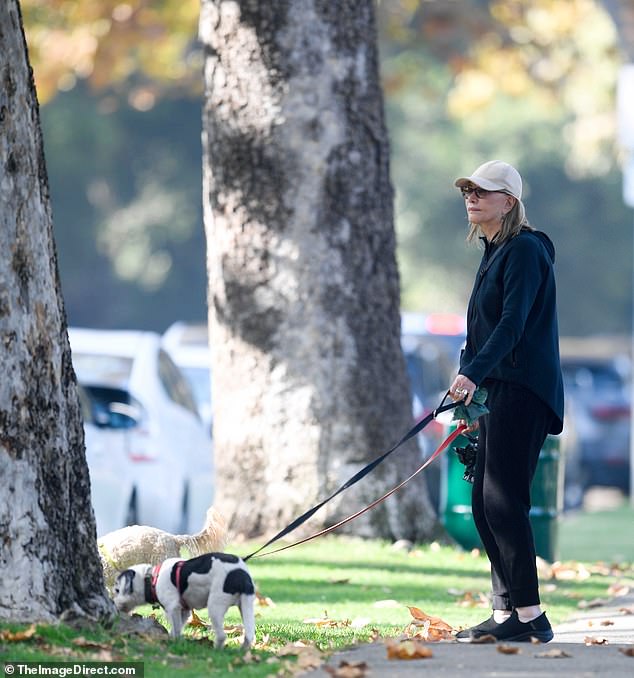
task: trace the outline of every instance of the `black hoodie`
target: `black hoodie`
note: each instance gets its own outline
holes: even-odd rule
[[[478,386],[487,378],[516,383],[530,389],[551,408],[555,416],[550,433],[560,433],[563,426],[563,383],[560,365],[555,282],[553,267],[555,256],[554,245],[544,232],[524,230],[502,245],[489,244],[484,238],[485,250],[469,302],[467,318],[467,342],[460,361],[460,372]]]

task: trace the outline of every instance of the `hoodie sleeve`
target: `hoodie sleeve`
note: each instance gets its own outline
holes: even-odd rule
[[[502,308],[500,316],[490,335],[471,361],[461,367],[460,373],[479,385],[516,346],[524,331],[527,319],[546,273],[547,262],[542,244],[535,238],[518,237],[508,249],[508,253],[501,264],[504,270],[497,275],[502,275]],[[478,309],[476,313],[485,313],[486,309]]]

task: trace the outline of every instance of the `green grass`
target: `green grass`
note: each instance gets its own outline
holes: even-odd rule
[[[634,507],[624,503],[621,507],[608,511],[577,513],[564,516],[560,526],[559,543],[561,558],[566,559],[585,561],[602,560],[608,562],[634,562]]]
[[[230,638],[226,650],[219,652],[213,649],[206,629],[187,629],[187,638],[176,641],[120,635],[115,628],[109,630],[98,628],[75,631],[62,625],[39,625],[34,638],[21,642],[0,642],[0,661],[52,660],[63,661],[80,658],[89,661],[105,656],[117,661],[143,661],[146,675],[160,678],[174,675],[177,669],[179,677],[224,676],[232,673],[245,678],[256,678],[277,674],[285,659],[278,660],[275,655],[287,643],[303,640],[326,652],[369,640],[376,631],[385,636],[399,635],[412,619],[406,606],[414,606],[457,627],[475,623],[488,614],[487,608],[464,606],[465,593],[469,592],[475,597],[489,590],[488,565],[484,557],[448,547],[425,545],[408,552],[394,550],[388,543],[343,537],[321,539],[274,556],[254,559],[249,564],[260,595],[270,598],[274,605],[256,607],[257,636],[256,648],[245,660],[236,638]],[[606,597],[608,587],[618,578],[614,575],[594,574],[586,580],[542,582],[543,601],[553,622],[560,622],[576,611],[580,600]],[[589,543],[596,545],[596,536],[591,528],[585,531],[576,526],[571,532],[588,535]],[[98,647],[79,647],[74,643],[79,635],[96,643]],[[254,544],[239,544],[232,551],[244,555],[254,549]],[[334,626],[321,626],[303,621],[327,617]],[[226,619],[227,624],[239,624],[238,611],[231,610]],[[0,629],[18,629],[24,626],[0,625]],[[607,532],[605,518],[601,529]],[[153,613],[148,606],[143,614]]]

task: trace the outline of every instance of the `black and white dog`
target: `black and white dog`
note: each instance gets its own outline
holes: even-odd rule
[[[118,575],[114,587],[114,603],[120,612],[130,612],[138,606],[148,603],[158,603],[164,608],[171,627],[170,635],[178,638],[191,610],[207,607],[209,618],[215,633],[216,647],[222,648],[226,639],[223,620],[228,608],[235,605],[239,608],[245,632],[243,648],[249,648],[253,642],[255,634],[254,602],[256,588],[243,560],[234,555],[222,553],[209,553],[187,560],[171,558],[156,566],[145,564],[136,565]]]

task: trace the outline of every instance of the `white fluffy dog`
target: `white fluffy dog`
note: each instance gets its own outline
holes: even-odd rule
[[[98,548],[103,569],[106,586],[111,588],[118,573],[138,563],[148,563],[155,566],[168,558],[191,557],[214,551],[222,551],[226,545],[227,529],[224,518],[211,506],[207,512],[204,527],[197,535],[174,535],[154,527],[134,525],[122,528],[106,534],[98,539]]]
[[[209,617],[215,633],[216,647],[222,648],[225,642],[224,617],[228,608],[234,604],[239,608],[245,632],[243,648],[251,647],[255,634],[254,604],[255,586],[243,560],[234,555],[223,553],[209,553],[187,560],[171,558],[159,565],[141,564],[126,570],[117,576],[114,587],[114,603],[120,612],[130,612],[139,605],[158,602],[164,609],[171,626],[170,636],[175,637],[179,636],[191,610],[207,607]]]

